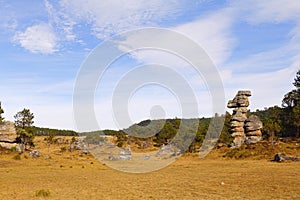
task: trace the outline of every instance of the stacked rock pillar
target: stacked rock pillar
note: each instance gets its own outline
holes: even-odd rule
[[[238,92],[234,99],[229,101],[227,107],[229,108],[233,108],[233,114],[230,123],[230,131],[232,135],[233,138],[234,136],[233,144],[231,144],[235,147],[240,147],[244,142],[246,138],[246,136],[244,128],[245,122],[247,119],[247,113],[248,109],[247,108],[249,105],[249,101],[248,97],[251,96],[251,91],[238,91]]]

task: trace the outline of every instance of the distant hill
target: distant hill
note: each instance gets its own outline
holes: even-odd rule
[[[117,137],[117,146],[122,147],[134,143],[142,149],[147,144],[152,144],[155,146],[159,147],[164,144],[167,144],[171,141],[176,143],[178,147],[182,147],[183,148],[187,146],[185,143],[187,142],[191,143],[189,150],[191,153],[199,149],[205,137],[206,133],[208,129],[211,118],[206,118],[183,119],[176,118],[172,119],[166,119],[152,120],[148,119],[132,125],[125,129],[117,131],[111,130],[96,131],[79,133],[79,135],[91,136],[91,137],[95,134],[102,134],[109,135]],[[231,142],[232,138],[228,131],[230,114],[227,113],[224,127],[221,135],[219,141],[220,142],[228,144]],[[179,137],[174,140],[175,135],[179,134],[178,133],[181,129],[181,137]]]

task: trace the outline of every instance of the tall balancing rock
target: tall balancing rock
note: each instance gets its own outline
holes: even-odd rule
[[[233,100],[229,100],[227,106],[229,108],[233,108],[233,113],[230,122],[230,132],[232,136],[234,139],[232,145],[232,147],[238,147],[245,143],[245,142],[248,144],[252,143],[256,143],[258,141],[262,139],[261,135],[262,123],[257,116],[253,115],[251,115],[248,119],[247,117],[247,113],[248,109],[246,108],[250,105],[248,97],[252,96],[251,95],[251,91],[245,90],[241,91],[238,91],[237,95],[235,96]]]

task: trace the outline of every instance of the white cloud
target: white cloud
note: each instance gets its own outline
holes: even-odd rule
[[[68,41],[73,41],[76,39],[76,35],[73,32],[73,28],[75,24],[75,22],[70,19],[68,15],[67,15],[59,9],[56,9],[49,1],[45,0],[45,7],[47,11],[48,15],[48,19],[49,23],[57,29],[57,32],[61,32],[60,37],[61,38],[63,38]]]
[[[0,24],[0,29],[5,32],[14,31],[16,28],[18,24],[15,14],[12,10],[12,9],[9,5],[4,2],[0,2],[0,4],[3,4],[0,7],[0,15],[1,19]]]
[[[102,39],[119,32],[143,26],[151,26],[156,25],[160,22],[169,18],[175,18],[177,14],[183,11],[186,6],[182,1],[176,0],[167,1],[155,0],[150,1],[146,0],[133,0],[129,1],[125,0],[114,0],[102,2],[95,0],[88,1],[80,0],[61,0],[60,5],[62,10],[68,17],[71,22],[86,22],[90,24],[94,33],[98,38]]]
[[[221,10],[221,11],[211,14],[203,18],[196,20],[192,22],[185,23],[174,27],[170,27],[169,29],[178,32],[191,39],[201,47],[205,50],[208,55],[217,66],[223,64],[228,58],[232,52],[235,45],[235,40],[231,33],[232,23],[232,17],[229,10]],[[161,50],[144,50],[140,51],[133,52],[133,57],[139,61],[143,63],[157,63],[170,66],[178,67],[182,67],[187,66],[187,63],[180,58],[176,59],[174,55],[169,55],[165,51]],[[142,40],[148,40],[151,36],[151,41],[155,41],[158,45],[160,43],[162,44],[170,40],[166,40],[161,34],[155,35],[150,35],[150,33],[147,35],[142,35],[141,38],[133,38],[130,36],[119,46],[120,50],[125,52],[129,49],[126,48],[126,44],[140,44]],[[182,41],[174,41],[174,45],[178,45]],[[195,55],[199,54],[199,52],[193,52]],[[170,46],[171,44],[167,45]]]
[[[27,50],[33,53],[51,54],[57,51],[58,45],[58,40],[51,26],[47,24],[41,23],[43,24],[34,25],[29,27],[23,32],[17,32],[13,38],[13,40],[15,43],[20,45]]]
[[[233,17],[231,11],[228,9],[224,9],[222,10],[211,14],[206,17],[193,22],[187,23],[174,27],[174,30],[178,31],[191,38],[192,39],[204,48],[213,61],[217,66],[222,65],[228,58],[232,52],[236,42],[234,37],[231,32],[233,24]]]
[[[300,2],[296,0],[274,0],[270,1],[264,0],[265,1],[259,0],[247,0],[243,1],[233,0],[230,1],[230,5],[238,14],[239,12],[240,19],[244,20],[249,23],[256,25],[266,23],[273,23],[277,24],[289,22],[293,23],[294,25],[293,29],[290,31],[289,36],[293,38],[297,38],[300,39]]]
[[[232,0],[230,5],[239,10],[242,14],[246,16],[247,21],[254,24],[264,23],[268,22],[269,23],[279,23],[287,21],[298,21],[300,17],[300,5],[299,1],[295,0],[274,0],[270,1],[266,0],[246,0],[242,1],[236,0]]]

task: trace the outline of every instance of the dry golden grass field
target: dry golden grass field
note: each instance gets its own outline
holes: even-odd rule
[[[217,152],[213,153],[205,159],[200,159],[195,155],[187,155],[182,157],[172,164],[167,167],[157,171],[148,173],[134,174],[126,173],[114,170],[99,162],[90,155],[79,155],[80,151],[60,153],[59,149],[63,146],[51,146],[49,152],[46,145],[40,139],[36,148],[40,150],[43,154],[40,158],[34,159],[29,157],[27,152],[21,155],[21,160],[14,159],[18,153],[0,154],[0,199],[83,199],[87,199],[91,200],[96,199],[300,199],[300,162],[292,162],[276,163],[266,159],[255,160],[251,159],[238,160],[219,157]],[[50,155],[51,159],[44,159],[44,155]]]

